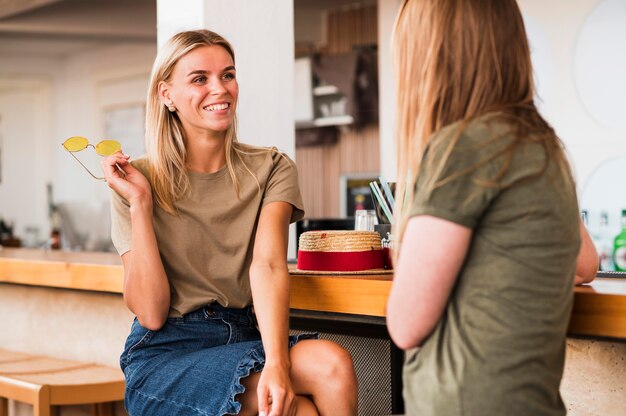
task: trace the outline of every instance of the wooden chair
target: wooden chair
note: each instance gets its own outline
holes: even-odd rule
[[[100,365],[27,354],[0,349],[0,416],[8,416],[8,399],[31,404],[34,409],[33,416],[49,416],[58,414],[58,408],[52,407],[62,405],[93,404],[93,416],[113,416],[113,402],[123,400],[124,396],[125,382],[122,370]]]

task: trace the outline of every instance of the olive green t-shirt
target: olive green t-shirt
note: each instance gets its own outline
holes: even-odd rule
[[[559,391],[564,362],[566,332],[573,302],[573,281],[580,242],[578,207],[573,185],[547,157],[541,144],[524,141],[514,152],[506,173],[495,184],[491,183],[508,163],[507,156],[497,154],[512,142],[511,129],[506,123],[484,116],[473,121],[465,128],[437,179],[453,178],[430,191],[424,186],[431,179],[424,167],[428,159],[441,160],[444,150],[458,131],[460,124],[453,124],[436,133],[425,154],[418,178],[411,215],[431,215],[471,228],[473,232],[467,255],[440,321],[421,348],[408,352],[404,372],[404,394],[408,416],[565,415],[565,410]],[[547,164],[547,170],[538,177],[532,178]],[[455,179],[453,173],[463,173]]]
[[[175,318],[216,300],[222,306],[240,308],[252,304],[249,274],[258,219],[261,208],[270,202],[283,201],[293,205],[292,222],[298,221],[304,214],[296,166],[286,155],[270,149],[259,153],[243,156],[246,164],[256,176],[260,185],[260,190],[255,180],[240,163],[234,164],[241,188],[238,199],[226,166],[214,173],[204,173],[188,172],[191,187],[186,197],[175,204],[178,215],[168,214],[155,203],[153,211],[153,223],[160,255],[170,285],[171,295],[170,316]],[[129,204],[112,191],[112,240],[120,256],[131,249],[131,228]],[[149,179],[147,157],[131,163]]]

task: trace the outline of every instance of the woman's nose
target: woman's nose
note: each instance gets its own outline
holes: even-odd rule
[[[223,84],[221,79],[218,79],[214,78],[208,83],[209,91],[210,93],[214,95],[222,94],[227,91]]]

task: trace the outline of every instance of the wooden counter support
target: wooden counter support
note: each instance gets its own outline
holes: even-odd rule
[[[570,334],[590,336],[599,336],[626,339],[626,280],[620,279],[598,279],[590,286],[582,286],[575,289],[575,299],[569,329]]]
[[[391,275],[376,275],[365,278],[354,276],[345,276],[341,277],[333,276],[299,275],[291,275],[291,290],[290,307],[294,309],[364,315],[384,317],[386,301],[388,297],[391,285]]]

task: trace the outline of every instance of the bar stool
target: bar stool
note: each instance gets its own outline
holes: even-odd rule
[[[112,416],[114,411],[112,402],[123,400],[125,385],[124,375],[120,369],[89,363],[32,355],[0,349],[0,416],[8,416],[8,398],[33,405],[33,416],[50,416],[58,413],[58,409],[52,406],[87,404],[93,404],[92,415],[97,416]]]

